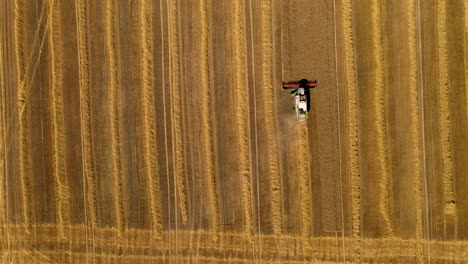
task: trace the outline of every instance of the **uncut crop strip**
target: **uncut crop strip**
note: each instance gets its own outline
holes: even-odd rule
[[[380,0],[373,0],[371,5],[372,9],[372,28],[371,26],[373,48],[375,63],[375,84],[374,82],[375,92],[374,108],[375,114],[375,126],[376,130],[378,159],[381,174],[379,184],[379,199],[378,203],[380,214],[382,215],[385,225],[385,233],[388,235],[393,235],[393,227],[390,217],[390,213],[392,209],[391,180],[389,171],[388,158],[388,149],[386,131],[386,115],[385,104],[386,98],[385,94],[384,57],[384,51],[382,45],[382,38],[383,40],[381,18],[382,16]]]
[[[106,42],[109,60],[110,84],[110,118],[111,128],[112,154],[115,195],[114,200],[114,205],[117,229],[119,230],[119,237],[126,230],[126,215],[124,207],[123,194],[122,169],[120,147],[121,147],[120,140],[119,99],[121,86],[120,79],[121,75],[120,70],[120,63],[118,55],[119,41],[118,32],[119,28],[115,26],[116,22],[115,16],[118,11],[115,7],[116,4],[114,0],[107,0],[106,13]]]
[[[312,213],[312,204],[310,174],[310,162],[306,162],[298,168],[299,179],[300,185],[299,183],[301,210],[301,225],[300,229],[303,237],[306,241],[306,247],[310,247],[310,238],[313,234],[312,229],[313,224]],[[310,155],[308,149],[309,144],[308,141],[308,131],[307,127],[298,127],[296,133],[298,134],[297,138],[299,139],[297,147],[297,157],[306,157],[305,160],[309,160]]]
[[[421,180],[422,176],[421,169],[421,159],[420,132],[419,120],[420,120],[418,91],[417,74],[416,37],[416,21],[415,4],[413,0],[408,0],[408,10],[407,14],[408,22],[408,35],[409,57],[409,80],[410,104],[411,128],[412,154],[413,166],[415,203],[416,213],[416,239],[419,241],[422,237],[423,223],[422,219],[423,215],[422,208],[422,184]],[[421,244],[417,244],[418,252],[418,256],[422,256],[422,248]]]
[[[49,36],[51,64],[51,90],[50,95],[51,99],[52,127],[53,149],[53,172],[55,183],[55,187],[57,210],[57,224],[58,234],[62,239],[68,237],[66,233],[66,228],[70,223],[70,218],[69,203],[70,199],[69,188],[67,180],[66,162],[65,157],[66,148],[64,124],[63,86],[63,44],[61,24],[61,0],[49,0],[49,6],[51,15],[49,29],[50,31]]]
[[[210,14],[210,4],[207,4],[208,0],[200,0],[201,34],[201,57],[200,61],[201,65],[202,105],[202,127],[204,150],[204,167],[206,171],[209,202],[211,211],[211,221],[210,225],[213,232],[217,232],[219,230],[220,214],[216,192],[216,180],[214,170],[214,147],[212,139],[216,137],[210,115],[212,111],[212,107],[210,103],[212,97],[210,83],[210,74],[208,62],[209,60],[211,47],[210,46],[210,40],[208,32],[211,25],[208,15]]]
[[[96,181],[94,171],[94,167],[92,155],[91,114],[91,99],[89,73],[89,58],[88,35],[88,10],[86,4],[87,0],[76,0],[78,42],[79,70],[80,96],[81,132],[83,169],[84,178],[83,183],[84,185],[86,182],[86,192],[85,192],[87,204],[86,203],[85,214],[88,209],[91,228],[94,229],[97,225],[97,218]]]
[[[246,82],[247,74],[245,65],[247,64],[246,51],[245,22],[244,1],[233,1],[233,12],[234,52],[235,100],[235,117],[237,129],[237,133],[239,142],[238,147],[238,154],[241,184],[241,197],[244,215],[244,233],[250,238],[252,238],[253,232],[253,225],[252,198],[250,176],[251,171],[249,164],[250,164],[248,134],[248,106],[247,80]]]
[[[17,104],[19,109],[23,110],[24,112],[18,110],[19,128],[19,148],[20,178],[22,197],[22,208],[23,220],[25,223],[26,232],[30,233],[32,224],[32,192],[30,175],[32,175],[31,161],[29,151],[28,138],[30,134],[30,107],[27,106],[26,102],[28,99],[29,93],[27,89],[20,89],[18,92]],[[24,36],[25,32],[24,23],[24,9],[26,6],[22,0],[17,0],[15,3],[15,16],[14,23],[16,60],[17,68],[17,87],[21,88],[24,87],[25,81],[25,67],[24,44]]]
[[[276,123],[277,119],[275,110],[277,105],[274,97],[274,85],[272,84],[273,68],[272,64],[273,58],[272,18],[272,4],[271,0],[264,0],[261,7],[262,29],[262,73],[264,86],[263,90],[263,99],[265,97],[264,112],[266,131],[265,135],[268,149],[267,152],[268,167],[270,178],[270,182],[272,217],[273,232],[279,235],[282,231],[282,210],[281,205],[282,201],[281,192],[281,185],[279,168],[278,145],[276,139],[277,138],[276,131]]]
[[[143,155],[146,178],[148,183],[149,192],[149,204],[151,215],[151,221],[153,230],[160,235],[162,231],[161,212],[161,200],[159,176],[158,169],[157,146],[155,138],[156,134],[154,126],[155,122],[155,117],[153,89],[154,89],[153,81],[154,77],[153,72],[153,27],[152,19],[153,7],[151,1],[147,0],[142,0],[141,3],[140,13],[142,53],[142,92],[143,96],[142,101],[142,105],[144,120],[144,155]]]
[[[179,16],[177,12],[178,5],[176,0],[168,0],[169,42],[169,48],[171,91],[171,109],[183,109],[181,94],[182,83],[180,78],[181,74],[180,55],[180,47]],[[181,113],[184,111],[172,111],[173,119],[172,118],[173,139],[173,143],[175,150],[175,155],[174,160],[175,166],[175,180],[177,188],[178,203],[181,215],[182,224],[185,225],[187,222],[187,200],[185,190],[185,183],[184,178],[185,174],[184,147],[182,122],[183,122]]]
[[[346,86],[348,102],[347,108],[348,120],[349,164],[351,179],[351,191],[352,213],[352,234],[353,238],[360,238],[361,234],[360,230],[361,210],[361,180],[359,164],[359,149],[358,126],[358,114],[357,95],[358,95],[355,64],[355,56],[353,43],[352,16],[352,4],[351,0],[344,0],[342,16],[344,45],[345,49],[345,60]],[[356,243],[353,244],[354,250],[359,259],[360,249],[359,239]]]
[[[449,100],[447,48],[446,16],[447,2],[444,0],[437,0],[437,28],[438,50],[438,61],[439,83],[438,92],[439,90],[439,116],[440,134],[441,150],[443,167],[442,171],[443,179],[443,197],[445,205],[444,206],[444,221],[446,215],[456,216],[456,205],[450,201],[455,201],[454,186],[452,154],[450,144],[450,127]]]

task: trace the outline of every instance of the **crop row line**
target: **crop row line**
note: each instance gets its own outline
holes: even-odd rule
[[[212,96],[210,84],[210,71],[208,63],[211,49],[209,34],[209,29],[211,25],[208,15],[210,14],[210,5],[207,0],[201,0],[199,8],[200,8],[201,36],[201,56],[200,60],[201,64],[201,71],[202,101],[201,105],[202,109],[202,126],[204,154],[204,167],[206,171],[206,182],[208,187],[207,190],[211,214],[211,219],[210,223],[212,232],[217,232],[220,227],[220,213],[216,191],[216,178],[214,170],[214,149],[213,138],[216,138],[216,132],[213,128],[213,123],[211,120],[210,114],[212,111],[212,107],[210,103]]]
[[[267,147],[268,168],[270,181],[272,220],[273,232],[278,235],[282,232],[282,210],[281,206],[282,202],[281,191],[281,184],[279,166],[278,148],[276,130],[276,122],[277,120],[275,111],[277,107],[274,94],[274,90],[275,88],[272,82],[273,78],[273,58],[272,15],[272,0],[264,0],[261,5],[262,31],[262,60],[263,94],[263,98],[265,99],[264,108],[265,128],[266,130],[265,135]]]
[[[244,231],[248,237],[252,238],[253,232],[253,226],[252,197],[250,177],[251,170],[250,165],[248,134],[248,105],[245,103],[249,101],[246,87],[247,81],[247,75],[245,67],[247,61],[246,56],[245,17],[245,12],[244,1],[233,1],[233,15],[234,49],[235,97],[236,103],[235,118],[236,122],[239,144],[238,144],[241,186],[241,195],[244,217]]]
[[[143,74],[142,86],[143,100],[142,104],[144,120],[144,155],[143,155],[146,177],[148,182],[149,204],[151,215],[151,221],[154,229],[159,235],[162,231],[161,202],[160,186],[158,169],[157,146],[155,138],[156,134],[154,126],[155,126],[154,94],[153,71],[153,22],[152,18],[153,8],[151,1],[146,0],[142,0],[140,13],[142,52],[142,76]]]
[[[416,42],[416,21],[415,2],[412,0],[408,0],[408,10],[407,14],[408,20],[408,35],[409,57],[409,81],[410,103],[411,107],[410,111],[411,121],[412,156],[414,169],[413,168],[414,182],[414,186],[416,214],[416,239],[420,240],[423,236],[423,219],[422,205],[423,201],[422,192],[422,177],[426,177],[421,172],[421,144],[419,120],[420,120],[418,88],[417,76],[418,72],[417,67]],[[418,252],[418,256],[422,256],[423,252],[421,243],[418,243],[417,248]]]
[[[97,227],[98,221],[96,190],[96,178],[94,170],[94,162],[92,156],[93,149],[91,121],[92,111],[91,99],[92,95],[90,88],[89,65],[88,22],[89,12],[87,4],[87,0],[76,0],[78,45],[79,69],[80,104],[80,112],[82,152],[83,176],[83,181],[85,192],[84,192],[86,204],[84,209],[87,216],[86,211],[89,210],[89,216],[91,227],[92,229]]]
[[[57,208],[57,223],[59,236],[67,239],[66,228],[70,223],[70,214],[69,207],[70,197],[67,179],[66,162],[65,157],[66,147],[64,125],[63,81],[63,46],[61,23],[61,0],[53,1],[49,0],[49,5],[51,16],[49,28],[50,34],[49,34],[51,65],[51,80],[52,84],[50,96],[51,100],[52,124],[53,146],[53,162]]]
[[[452,155],[450,137],[450,128],[451,124],[450,119],[449,98],[448,75],[447,46],[447,31],[446,20],[447,2],[444,0],[437,0],[437,17],[438,61],[439,83],[438,91],[439,93],[439,115],[440,137],[442,160],[443,193],[444,205],[443,214],[444,212],[444,222],[447,215],[456,216],[456,207],[453,201],[455,200],[454,187]]]
[[[379,196],[378,207],[385,224],[385,231],[387,235],[393,235],[392,219],[390,217],[392,209],[392,194],[390,190],[391,182],[391,175],[388,163],[388,152],[386,114],[385,106],[386,104],[384,62],[385,64],[384,51],[382,44],[383,39],[382,30],[382,23],[381,19],[382,15],[382,5],[380,0],[373,0],[371,5],[372,9],[372,25],[371,29],[372,33],[373,52],[375,60],[375,97],[374,101],[377,154],[378,154],[379,169],[381,174],[379,182]]]
[[[169,47],[171,90],[171,109],[183,109],[181,93],[182,81],[181,82],[180,47],[180,17],[178,11],[178,7],[181,5],[175,0],[169,0],[168,5],[169,37]],[[175,180],[178,198],[178,203],[181,215],[182,224],[185,225],[188,217],[187,212],[187,200],[185,190],[185,171],[183,130],[182,123],[183,119],[182,115],[183,111],[178,110],[172,112],[173,145],[175,149],[174,154]]]
[[[25,112],[18,112],[19,126],[19,155],[20,179],[22,198],[22,208],[23,220],[26,224],[25,228],[27,232],[31,232],[32,220],[32,195],[31,180],[30,178],[32,174],[31,161],[29,150],[30,120],[30,108],[26,102],[29,100],[29,90],[23,89],[25,90],[19,89],[17,92],[17,107]],[[24,21],[25,17],[24,12],[27,7],[23,0],[15,0],[15,15],[14,24],[16,61],[17,67],[17,77],[18,87],[23,87],[25,83],[25,50],[24,43],[25,28]]]

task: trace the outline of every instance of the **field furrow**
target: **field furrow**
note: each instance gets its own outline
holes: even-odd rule
[[[201,0],[199,6],[201,22],[201,54],[200,62],[201,68],[201,74],[202,100],[201,104],[202,112],[202,133],[204,153],[204,165],[209,203],[210,211],[211,209],[210,226],[212,231],[215,232],[219,231],[220,227],[220,221],[221,217],[218,202],[216,177],[215,173],[214,146],[213,139],[217,137],[214,127],[211,114],[214,108],[211,104],[213,88],[210,81],[210,75],[211,73],[209,68],[210,52],[211,46],[209,32],[212,23],[209,16],[211,14],[210,9],[211,2],[208,0]]]
[[[50,0],[49,5],[51,16],[49,23],[49,43],[51,58],[51,84],[50,95],[52,120],[53,154],[53,162],[57,210],[57,226],[59,236],[63,239],[68,238],[66,227],[70,225],[70,197],[65,157],[66,145],[65,139],[63,89],[64,88],[62,67],[64,66],[63,61],[62,31],[61,24],[61,0]]]
[[[171,98],[171,106],[173,118],[172,119],[172,125],[174,156],[174,175],[177,189],[178,205],[183,226],[187,223],[188,216],[187,207],[187,201],[185,189],[185,157],[183,127],[183,118],[181,109],[185,109],[182,103],[182,83],[181,78],[182,74],[180,62],[181,61],[180,54],[181,50],[180,43],[180,15],[178,11],[179,5],[177,0],[169,0],[168,3],[169,50],[170,70]]]
[[[352,14],[352,2],[349,0],[344,0],[342,17],[345,52],[346,87],[348,99],[349,97],[347,108],[348,113],[349,139],[349,161],[348,165],[351,173],[351,183],[352,231],[353,237],[360,237],[361,211],[361,182],[359,162],[359,155],[358,118],[357,87],[355,61],[355,53],[353,45]]]
[[[265,100],[264,108],[265,124],[265,134],[267,147],[268,175],[270,180],[271,202],[271,214],[273,230],[274,234],[281,234],[283,221],[282,216],[282,210],[281,203],[282,199],[281,192],[281,186],[279,162],[277,136],[277,124],[276,111],[277,105],[275,101],[274,90],[276,88],[273,82],[273,59],[272,16],[272,0],[264,0],[261,5],[262,29],[262,77],[264,88],[262,89]]]
[[[346,95],[348,98],[347,108],[348,144],[347,148],[349,152],[348,169],[350,172],[351,211],[351,233],[353,238],[357,239],[356,243],[352,245],[354,255],[357,256],[353,259],[360,262],[361,248],[361,244],[359,239],[362,235],[361,230],[361,177],[359,149],[360,145],[359,138],[359,120],[358,87],[355,62],[354,37],[352,25],[353,25],[353,18],[352,1],[348,0],[343,0],[342,20],[343,28],[344,56],[345,85]]]
[[[14,22],[15,26],[14,29],[16,48],[16,57],[18,80],[20,83],[21,88],[21,82],[24,82],[25,70],[24,53],[24,26],[24,13],[25,5],[23,0],[15,0],[15,15]]]
[[[386,96],[385,77],[384,66],[385,62],[383,45],[382,24],[382,19],[381,2],[377,0],[372,0],[372,39],[375,62],[375,79],[374,83],[375,91],[375,99],[374,104],[375,110],[375,117],[376,141],[380,174],[379,189],[379,211],[383,218],[387,235],[393,235],[394,231],[393,229],[391,215],[393,210],[392,205],[393,196],[390,187],[392,186],[391,177],[391,173],[389,165],[389,158],[386,113]]]
[[[122,176],[122,170],[120,132],[120,120],[119,105],[121,84],[120,61],[118,51],[119,47],[119,27],[116,28],[116,13],[118,13],[115,7],[116,4],[114,0],[108,0],[106,7],[106,42],[109,60],[110,86],[110,100],[109,104],[111,132],[112,150],[113,173],[114,179],[114,207],[116,219],[115,219],[117,227],[120,232],[124,232],[126,228],[126,215],[123,194],[124,188]]]
[[[300,193],[301,209],[301,233],[308,245],[313,233],[313,213],[311,191],[311,186],[314,186],[310,179],[310,167],[308,162],[302,166],[299,167],[298,172]],[[308,129],[303,127],[298,127],[296,133],[298,139],[297,146],[297,157],[309,157],[310,155],[308,148]]]
[[[439,83],[438,96],[439,94],[439,118],[440,132],[441,152],[443,168],[442,167],[443,183],[444,219],[445,222],[445,216],[449,216],[456,217],[455,195],[454,188],[453,167],[450,137],[451,139],[450,130],[451,123],[450,118],[449,100],[448,73],[447,48],[447,29],[446,22],[447,1],[443,0],[437,0],[437,37],[438,41],[437,45],[438,51],[438,61]]]
[[[247,73],[244,67],[246,60],[246,51],[245,22],[244,1],[235,1],[233,4],[233,35],[234,54],[235,60],[233,61],[235,81],[234,87],[235,91],[235,123],[237,130],[239,169],[239,175],[241,184],[241,188],[240,192],[244,217],[243,229],[247,237],[251,237],[253,233],[253,219],[252,202],[250,158],[249,153],[249,140],[248,107],[248,96],[246,87],[247,83]]]
[[[8,127],[6,124],[6,92],[7,88],[6,83],[6,75],[5,66],[6,62],[5,57],[5,49],[4,28],[0,26],[0,209],[3,213],[0,217],[0,225],[8,225],[8,199],[6,190],[7,182],[7,163],[6,142],[5,137],[7,132],[6,129]],[[2,248],[9,244],[8,238],[9,240],[8,232],[3,232],[3,230],[0,234],[0,242],[2,245],[0,248]]]
[[[149,207],[151,214],[151,219],[152,227],[157,234],[162,233],[162,224],[161,220],[162,216],[160,187],[157,152],[157,144],[155,138],[156,134],[155,129],[154,93],[153,92],[154,88],[153,57],[153,48],[152,43],[153,39],[152,16],[153,7],[151,2],[147,0],[142,0],[140,11],[142,54],[141,73],[142,71],[142,106],[144,122],[144,153],[143,157],[144,161],[145,173],[148,184]]]
[[[95,174],[92,154],[93,150],[91,124],[91,119],[92,113],[90,84],[89,71],[88,22],[88,8],[86,0],[76,0],[77,19],[78,46],[79,62],[79,76],[80,98],[80,110],[81,132],[82,155],[83,171],[83,183],[86,187],[85,188],[86,203],[84,211],[87,216],[86,221],[89,219],[91,228],[96,227],[98,222],[96,190],[97,190]]]
[[[30,141],[29,143],[30,133],[30,109],[25,101],[30,100],[29,91],[25,86],[26,78],[25,62],[26,58],[24,49],[25,43],[24,35],[28,33],[25,28],[24,23],[24,12],[27,7],[22,0],[15,1],[15,41],[16,45],[15,48],[17,71],[17,82],[19,88],[17,92],[17,113],[19,132],[19,168],[22,199],[22,209],[23,220],[27,225],[25,226],[27,231],[31,233],[32,219],[32,186],[31,178],[32,172],[31,159],[29,151]]]
[[[422,178],[427,176],[422,174],[421,155],[421,127],[420,125],[421,117],[419,101],[420,101],[418,78],[417,55],[416,34],[416,19],[417,19],[414,1],[408,0],[408,10],[407,14],[408,20],[408,40],[409,62],[409,84],[410,104],[411,108],[410,112],[411,126],[411,139],[412,155],[413,171],[412,173],[414,180],[413,190],[415,198],[416,218],[415,235],[417,240],[421,240],[423,237],[423,205]],[[420,261],[423,254],[422,244],[417,244],[418,254]]]

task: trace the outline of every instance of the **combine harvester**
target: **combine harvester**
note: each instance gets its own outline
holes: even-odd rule
[[[314,81],[308,81],[307,79],[303,79],[295,82],[286,82],[288,83],[283,82],[282,86],[282,90],[292,90],[291,94],[295,99],[295,105],[294,109],[296,113],[296,117],[298,121],[303,121],[307,120],[308,114],[310,107],[309,100],[310,102],[310,89],[315,88],[318,82]]]

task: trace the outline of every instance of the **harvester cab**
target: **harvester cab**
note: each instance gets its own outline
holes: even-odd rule
[[[309,81],[306,79],[301,79],[303,80],[292,82],[283,82],[282,86],[282,90],[292,90],[290,94],[295,99],[295,105],[294,109],[296,113],[296,117],[298,121],[303,121],[307,120],[308,114],[310,107],[310,89],[314,88],[318,85],[316,81]]]

